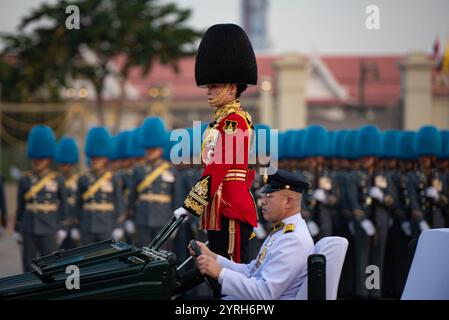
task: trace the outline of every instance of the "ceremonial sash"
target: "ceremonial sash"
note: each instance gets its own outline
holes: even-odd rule
[[[47,182],[55,177],[55,174],[53,173],[49,173],[44,177],[36,184],[33,186],[25,193],[24,198],[25,200],[29,200],[35,196],[45,185]]]
[[[141,192],[146,188],[152,184],[162,173],[170,167],[170,163],[166,162],[162,164],[149,174],[147,175],[143,181],[138,184],[137,188],[137,192]]]
[[[104,173],[98,180],[83,193],[82,198],[84,200],[86,200],[92,197],[98,190],[101,186],[101,185],[104,181],[108,180],[112,177],[112,173],[108,171],[109,172]]]

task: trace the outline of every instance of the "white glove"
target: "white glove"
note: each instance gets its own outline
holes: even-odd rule
[[[362,228],[368,236],[373,236],[376,232],[375,227],[371,221],[372,220],[367,219],[363,219],[360,224]]]
[[[75,228],[72,228],[70,231],[70,235],[73,240],[78,241],[80,240],[80,234],[79,229]]]
[[[61,229],[57,231],[56,236],[56,242],[59,247],[67,236],[68,232],[62,229]]]
[[[424,230],[430,229],[430,227],[427,222],[426,220],[422,220],[419,224],[420,230],[422,231],[426,231]]]
[[[370,188],[369,193],[370,197],[374,198],[381,202],[383,201],[384,195],[382,191],[381,191],[379,187],[374,186]]]
[[[402,230],[406,236],[410,236],[412,235],[411,228],[411,223],[408,221],[403,221],[401,224],[401,228]]]
[[[313,193],[313,198],[319,202],[324,203],[326,202],[327,198],[327,197],[323,189],[316,189]]]
[[[21,233],[14,231],[12,236],[15,241],[20,244],[21,242],[22,244],[23,240]]]
[[[313,221],[307,221],[307,225],[309,232],[311,235],[313,237],[319,234],[319,228],[317,224]]]
[[[117,241],[123,237],[124,233],[123,229],[121,228],[115,228],[112,232],[112,238]]]
[[[436,202],[439,198],[439,194],[435,187],[431,186],[426,189],[426,196],[435,200]]]
[[[129,234],[134,234],[136,231],[134,222],[130,220],[126,220],[124,223],[124,225],[125,231]]]
[[[265,239],[267,235],[266,231],[260,223],[258,223],[256,227],[255,227],[253,231],[254,231],[257,238],[258,239]]]
[[[190,213],[182,207],[179,208],[174,211],[174,216],[178,219],[183,216],[186,216]]]

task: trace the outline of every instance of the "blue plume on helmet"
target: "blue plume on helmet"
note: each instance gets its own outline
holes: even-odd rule
[[[358,133],[358,130],[348,130],[344,137],[343,146],[343,150],[342,154],[344,158],[352,160],[358,159],[358,155],[356,146],[356,142]]]
[[[328,145],[325,157],[330,157],[328,158],[336,157],[335,152],[335,148],[337,136],[338,131],[328,131]]]
[[[383,158],[392,159],[398,158],[400,153],[400,131],[398,130],[387,130],[383,132],[383,147],[382,156]]]
[[[144,149],[153,148],[165,148],[169,139],[169,135],[165,127],[163,120],[159,117],[147,117],[142,124],[139,138],[139,142]]]
[[[442,144],[441,140],[441,136],[437,128],[433,126],[424,126],[419,129],[416,135],[414,144],[415,152],[418,156],[436,156],[440,155],[441,151]]]
[[[31,130],[28,136],[27,145],[27,154],[30,159],[53,158],[55,154],[56,142],[55,136],[52,129],[45,125],[35,125]]]
[[[126,159],[131,157],[131,156],[128,152],[128,140],[130,139],[131,135],[131,131],[127,130],[118,133],[116,137],[117,137],[117,154],[120,160],[121,159]]]
[[[78,147],[75,139],[71,137],[62,137],[59,141],[56,146],[55,157],[55,162],[62,164],[71,164],[73,165],[78,163],[79,159],[78,151]]]
[[[372,125],[366,125],[361,127],[358,131],[356,141],[356,151],[359,158],[369,156],[377,157],[381,155],[382,151],[382,138],[381,134],[379,130],[376,126]]]
[[[119,152],[119,144],[118,146],[119,140],[119,136],[117,135],[111,137],[111,152],[109,156],[109,159],[112,160],[117,160],[121,159]]]
[[[306,141],[306,129],[302,129],[298,130],[295,130],[294,134],[292,136],[289,147],[291,156],[291,158],[296,159],[302,159],[306,157],[306,150],[307,146]]]
[[[109,157],[111,152],[111,136],[109,130],[105,127],[94,127],[89,130],[86,137],[85,148],[85,155],[91,158],[96,157]]]
[[[345,158],[344,147],[344,142],[345,138],[349,131],[344,129],[342,130],[337,131],[336,136],[335,143],[333,147],[333,154],[337,157],[341,158]]]
[[[442,147],[441,151],[440,158],[445,159],[449,159],[449,130],[442,130],[441,133]]]
[[[128,138],[127,149],[127,153],[128,153],[130,157],[144,157],[145,155],[145,150],[143,146],[140,142],[141,133],[142,127],[138,127],[131,131],[131,132]]]
[[[402,131],[400,134],[399,144],[400,150],[399,154],[399,158],[403,160],[416,160],[417,158],[417,154],[415,153],[414,142],[415,140],[416,132],[412,131]]]
[[[329,137],[327,129],[325,127],[318,125],[311,125],[305,130],[305,134],[304,139],[305,143],[303,146],[305,147],[304,152],[306,157],[311,157],[324,156],[327,154],[329,145]]]
[[[283,141],[283,154],[286,159],[291,159],[295,158],[294,153],[293,147],[294,139],[297,130],[290,129],[290,130],[285,131]]]

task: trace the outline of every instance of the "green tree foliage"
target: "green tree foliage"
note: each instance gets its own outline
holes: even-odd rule
[[[61,89],[69,86],[71,79],[89,79],[95,89],[97,110],[99,122],[104,124],[103,100],[102,94],[107,76],[113,74],[124,82],[133,66],[141,66],[144,74],[149,72],[154,62],[158,60],[163,64],[171,66],[177,72],[177,61],[182,57],[194,54],[196,41],[201,33],[185,25],[192,12],[188,9],[181,9],[174,4],[155,0],[88,0],[68,1],[62,0],[55,4],[43,4],[22,20],[17,34],[2,34],[5,47],[0,64],[0,78],[3,90],[2,96],[5,101],[59,101]],[[65,24],[70,14],[66,13],[66,8],[70,5],[78,6],[80,13],[80,29],[68,29]],[[111,68],[110,61],[123,61]],[[6,59],[13,57],[13,63]]]

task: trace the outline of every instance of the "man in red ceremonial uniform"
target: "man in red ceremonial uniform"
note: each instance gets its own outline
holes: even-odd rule
[[[202,148],[202,158],[205,168],[201,177],[194,185],[184,201],[183,206],[173,213],[178,217],[190,213],[200,217],[201,221],[200,228],[207,230],[210,249],[239,263],[248,261],[248,242],[253,229],[257,224],[256,206],[249,190],[254,178],[254,171],[248,168],[249,151],[253,134],[253,126],[250,115],[243,110],[238,99],[247,86],[257,84],[257,65],[254,51],[246,34],[239,26],[232,24],[218,24],[209,28],[203,36],[197,54],[195,66],[195,75],[197,86],[207,88],[208,103],[216,109],[213,121],[206,130]]]

